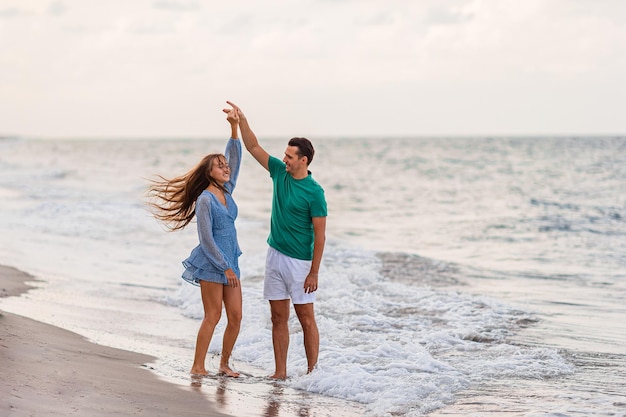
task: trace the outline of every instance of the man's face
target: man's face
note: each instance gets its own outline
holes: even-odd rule
[[[297,154],[298,148],[294,146],[288,146],[285,152],[285,157],[284,155],[283,161],[286,165],[286,171],[291,174],[296,173],[301,169],[302,165],[306,165],[306,157],[301,157]]]

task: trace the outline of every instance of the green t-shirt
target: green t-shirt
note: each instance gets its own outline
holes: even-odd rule
[[[327,217],[327,207],[323,188],[314,180],[310,173],[307,177],[297,180],[285,171],[285,163],[271,155],[268,162],[269,170],[273,183],[273,195],[270,233],[267,242],[270,246],[282,253],[293,258],[312,261],[314,237],[312,221],[312,217]]]

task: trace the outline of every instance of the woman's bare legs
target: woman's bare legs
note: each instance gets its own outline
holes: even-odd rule
[[[196,346],[193,365],[192,364],[191,374],[206,375],[205,360],[206,356],[215,328],[221,317],[222,305],[224,289],[224,285],[220,283],[215,283],[204,281],[200,281],[201,293],[204,310],[204,316],[197,337]]]
[[[223,339],[223,344],[220,367],[220,371],[226,375],[232,377],[238,377],[239,373],[232,370],[229,366],[229,360],[235,343],[238,337],[242,316],[242,298],[241,285],[235,287],[223,286],[223,300],[228,320]]]

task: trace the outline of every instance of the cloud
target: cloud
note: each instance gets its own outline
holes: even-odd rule
[[[2,9],[0,9],[0,18],[13,18],[23,16],[27,16],[31,13],[29,13],[24,10],[17,7],[6,7]]]
[[[67,11],[67,7],[65,5],[63,1],[53,1],[49,6],[47,11],[49,15],[55,16],[59,16],[63,14]]]
[[[458,8],[444,7],[440,5],[429,8],[427,13],[426,22],[430,25],[452,25],[465,23],[469,21],[473,18],[473,14]]]
[[[153,2],[154,7],[158,9],[162,9],[171,11],[184,12],[188,12],[200,10],[201,8],[200,4],[196,1],[186,1],[164,0],[158,0]]]
[[[207,119],[206,108],[213,103],[221,108],[226,98],[237,99],[249,109],[260,108],[261,128],[289,131],[305,124],[313,131],[349,133],[402,132],[566,131],[574,119],[582,124],[587,115],[611,106],[621,108],[620,93],[626,93],[626,25],[626,3],[615,1],[591,2],[579,0],[503,0],[329,1],[245,0],[241,3],[152,0],[98,2],[94,0],[33,1],[5,0],[0,28],[0,95],[12,98],[0,105],[0,125],[13,126],[12,131],[92,131],[100,134],[202,132],[222,119]],[[589,130],[601,130],[626,125],[626,117],[620,122],[597,116],[606,123]],[[280,124],[272,123],[272,107],[288,114]],[[566,116],[557,115],[536,102],[572,111]],[[578,109],[571,102],[590,103]]]

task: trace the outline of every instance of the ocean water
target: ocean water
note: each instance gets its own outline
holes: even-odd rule
[[[249,375],[238,381],[211,379],[194,384],[233,416],[318,415],[414,416],[427,415],[626,416],[626,137],[554,138],[313,138],[317,153],[310,169],[326,190],[329,209],[327,239],[316,309],[321,336],[320,368],[307,376],[300,328],[293,314],[288,365],[290,378],[285,383],[269,384],[261,378],[274,370],[269,309],[262,297],[262,279],[270,211],[271,183],[265,171],[246,154],[235,198],[241,211],[237,226],[243,252],[241,259],[244,317],[232,364]],[[151,366],[157,374],[176,383],[187,384],[202,307],[197,288],[180,280],[181,262],[198,242],[194,223],[182,232],[168,233],[149,214],[144,203],[147,180],[157,174],[172,176],[187,171],[206,153],[223,151],[225,139],[183,140],[72,140],[0,139],[0,264],[15,266],[40,278],[36,289],[21,297],[0,300],[2,309],[72,330],[98,343],[149,354],[159,358]],[[281,157],[287,140],[259,138],[268,152]],[[208,362],[215,370],[222,341],[218,335],[211,344]],[[243,394],[246,404],[227,398],[229,391]]]

